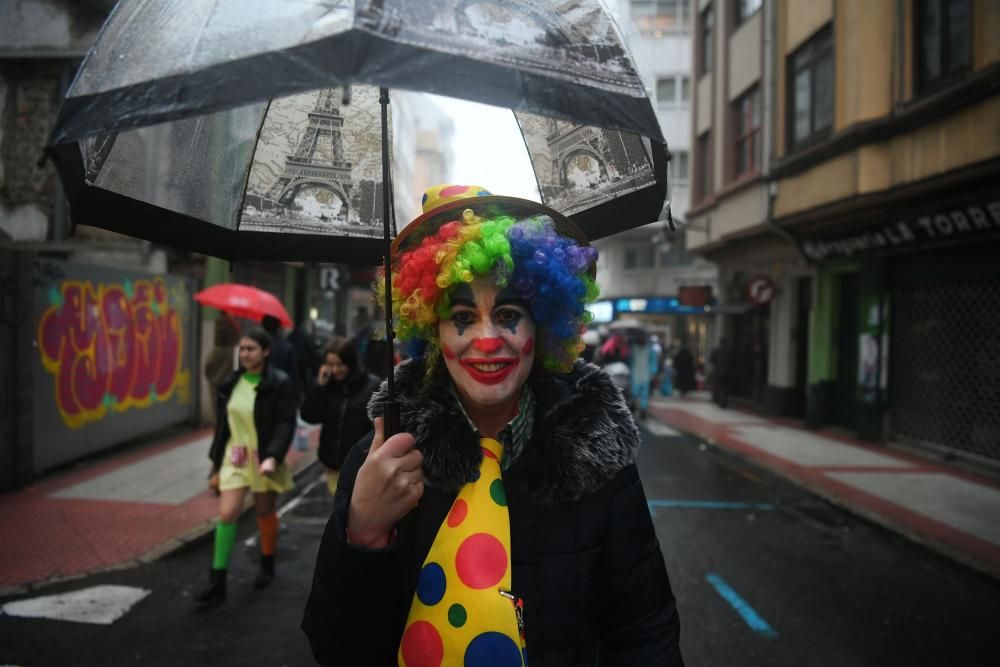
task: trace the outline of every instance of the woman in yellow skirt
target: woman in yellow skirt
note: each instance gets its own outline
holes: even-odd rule
[[[254,588],[264,588],[273,580],[278,527],[276,510],[278,494],[293,487],[293,482],[284,458],[292,441],[296,424],[297,395],[289,377],[282,370],[270,367],[271,337],[261,327],[253,327],[244,333],[239,344],[240,368],[219,386],[218,398],[218,419],[210,453],[212,468],[209,486],[220,495],[220,516],[216,526],[214,554],[209,585],[195,595],[195,601],[203,607],[213,606],[225,601],[228,564],[236,536],[237,524],[248,490],[254,494],[261,549],[260,571],[254,581]]]

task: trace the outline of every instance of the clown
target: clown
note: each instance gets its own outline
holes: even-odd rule
[[[394,377],[402,432],[385,438],[382,419],[385,385],[368,406],[376,431],[355,446],[342,470],[334,511],[323,538],[303,625],[320,664],[427,665],[504,665],[681,664],[675,603],[634,461],[639,435],[620,393],[602,370],[580,361],[581,335],[590,316],[585,306],[599,295],[593,276],[597,254],[572,222],[556,211],[527,200],[494,196],[479,187],[437,186],[424,195],[424,212],[393,243],[392,308],[397,335],[423,351],[396,368]]]

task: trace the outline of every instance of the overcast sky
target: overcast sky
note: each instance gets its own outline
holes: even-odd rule
[[[513,113],[510,109],[489,106],[448,97],[430,96],[436,105],[451,117],[454,124],[456,150],[453,177],[460,184],[481,186],[495,194],[519,197],[536,201],[540,201],[537,187],[522,137]],[[461,146],[481,146],[481,151],[462,150]]]

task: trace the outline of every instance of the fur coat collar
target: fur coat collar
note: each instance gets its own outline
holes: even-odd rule
[[[530,379],[535,397],[534,430],[528,445],[505,476],[508,481],[519,480],[536,503],[547,504],[575,500],[598,489],[633,461],[640,440],[637,428],[619,390],[603,370],[579,360],[568,374],[540,374]],[[425,483],[449,491],[456,491],[476,475],[482,458],[478,437],[464,416],[443,365],[426,382],[423,362],[409,359],[395,368],[395,387],[403,430],[414,435],[417,447],[423,452]],[[371,418],[382,415],[386,386],[384,382],[370,400],[368,408]]]

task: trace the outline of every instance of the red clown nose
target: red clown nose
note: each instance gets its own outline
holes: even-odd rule
[[[477,338],[472,343],[472,347],[487,354],[495,352],[503,346],[502,339],[494,337],[495,338]]]

